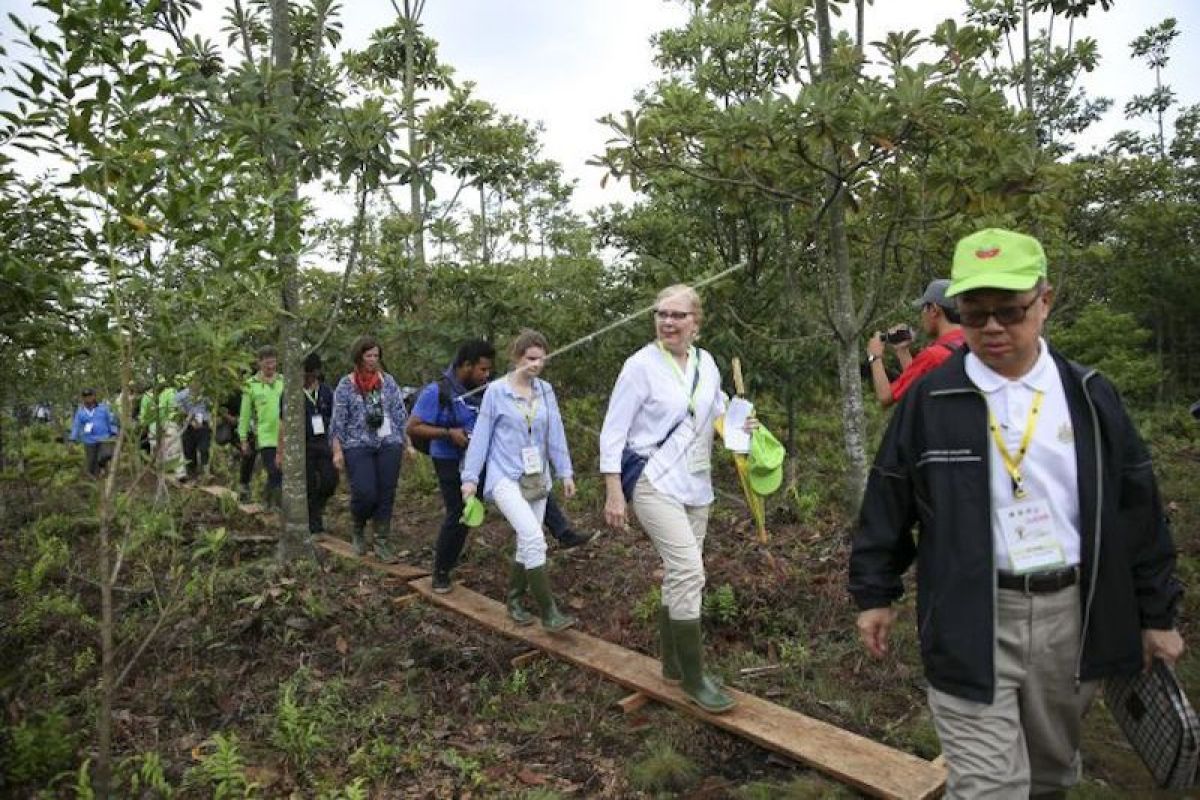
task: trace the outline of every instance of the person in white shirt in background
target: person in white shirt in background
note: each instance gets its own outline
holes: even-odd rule
[[[702,300],[693,288],[676,284],[659,292],[654,313],[656,339],[627,358],[612,392],[600,439],[600,469],[606,481],[605,519],[612,528],[625,529],[629,503],[663,561],[664,572],[659,620],[663,679],[680,685],[689,699],[708,712],[721,713],[733,709],[735,702],[715,678],[705,673],[700,618],[704,583],[703,547],[713,495],[711,468],[714,423],[726,413],[726,398],[721,389],[721,376],[711,355],[695,346],[703,319]],[[644,460],[644,467],[635,484],[630,478],[629,464]],[[747,431],[757,426],[755,419],[748,420]],[[626,467],[625,486],[622,478],[623,462]]]

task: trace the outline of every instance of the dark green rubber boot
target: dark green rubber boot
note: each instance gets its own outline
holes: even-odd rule
[[[528,585],[525,567],[514,559],[509,559],[510,569],[510,576],[506,602],[508,614],[515,624],[524,626],[533,623],[534,617],[523,606],[522,601]]]
[[[574,617],[562,614],[557,607],[551,591],[545,565],[531,569],[525,570],[527,584],[539,607],[542,626],[545,630],[552,632],[559,632],[574,625],[577,621]]]
[[[375,520],[373,526],[374,541],[373,546],[374,554],[379,561],[386,564],[396,563],[397,558],[390,542],[391,520]]]
[[[687,697],[702,709],[711,713],[721,713],[729,711],[736,705],[736,701],[721,689],[719,684],[704,673],[703,650],[700,619],[670,621],[671,629],[682,675],[681,687]]]
[[[356,519],[353,521],[352,534],[352,548],[355,555],[361,557],[365,555],[367,550],[365,531],[366,521]]]
[[[658,621],[660,637],[660,648],[662,668],[662,677],[665,682],[672,684],[678,684],[681,679],[681,673],[672,633],[669,611],[667,606],[661,605],[659,610]]]

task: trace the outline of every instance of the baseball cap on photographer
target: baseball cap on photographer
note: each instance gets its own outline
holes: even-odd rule
[[[933,304],[948,309],[954,310],[956,306],[954,301],[947,298],[947,290],[950,285],[950,279],[935,279],[929,283],[921,297],[912,303],[912,307],[917,310],[922,310],[927,304]]]
[[[945,293],[948,298],[976,289],[997,289],[1021,292],[1033,288],[1039,279],[1047,276],[1047,260],[1041,244],[1035,238],[1016,232],[994,228],[979,231],[961,239],[955,248],[950,285]]]

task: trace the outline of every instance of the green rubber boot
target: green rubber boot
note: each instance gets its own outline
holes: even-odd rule
[[[529,625],[534,621],[534,617],[523,607],[522,600],[528,585],[525,567],[514,559],[510,559],[510,576],[506,602],[509,617],[518,625]]]
[[[353,521],[352,534],[352,548],[355,555],[361,557],[365,555],[367,549],[365,531],[366,521],[356,519]]]
[[[373,546],[374,554],[378,560],[386,564],[396,563],[398,561],[390,542],[391,524],[390,520],[375,520],[373,528],[374,539]]]
[[[704,673],[702,637],[700,619],[690,620],[671,620],[670,624],[682,675],[681,687],[687,697],[702,709],[711,713],[721,713],[729,711],[736,705],[736,701],[722,690],[719,684]]]
[[[551,591],[545,565],[525,570],[527,584],[539,607],[542,626],[545,630],[552,632],[559,632],[574,625],[577,621],[574,617],[562,614],[557,607]]]
[[[666,605],[660,605],[658,619],[660,638],[660,648],[662,667],[662,679],[669,684],[678,684],[681,679],[681,672],[673,638],[669,610]]]

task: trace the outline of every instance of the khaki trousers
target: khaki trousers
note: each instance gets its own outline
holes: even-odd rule
[[[658,491],[643,473],[636,486],[633,497],[633,509],[641,525],[649,536],[663,562],[662,603],[668,607],[671,619],[680,620],[699,619],[705,578],[703,562],[703,545],[711,506],[686,506],[673,498]]]
[[[993,704],[970,702],[929,687],[928,701],[949,770],[945,798],[1024,800],[1032,794],[1062,791],[1078,782],[1080,774],[1079,746],[1083,717],[1097,689],[1098,682],[1084,682],[1076,692],[1074,677],[1081,623],[1078,585],[1051,594],[1027,595],[1022,592],[998,589],[995,658],[997,685]]]

